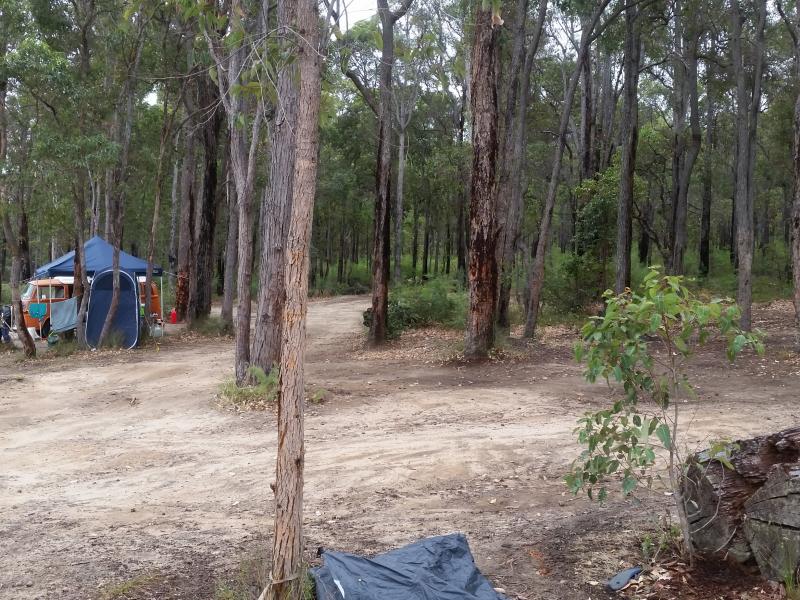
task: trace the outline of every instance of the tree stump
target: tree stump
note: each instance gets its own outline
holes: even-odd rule
[[[777,581],[785,581],[789,578],[796,582],[797,571],[800,566],[800,463],[780,464],[773,466],[765,483],[745,503],[745,512],[744,531],[755,559],[761,572],[765,577]]]
[[[773,472],[773,465],[797,463],[800,458],[800,426],[777,433],[745,440],[738,440],[728,446],[729,461],[733,469],[724,466],[717,456],[712,456],[708,450],[691,457],[682,485],[694,548],[702,555],[718,555],[743,563],[753,558],[753,549],[743,526],[747,501],[759,491]]]

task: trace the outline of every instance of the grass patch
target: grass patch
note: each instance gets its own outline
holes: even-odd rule
[[[53,344],[52,346],[48,346],[48,355],[53,357],[62,358],[71,356],[80,350],[76,340],[60,338],[57,343]]]
[[[111,585],[102,592],[100,596],[101,600],[132,600],[135,598],[140,598],[142,593],[147,593],[148,588],[159,581],[159,576],[152,574],[142,574],[122,582]]]
[[[268,566],[264,559],[250,558],[241,561],[236,573],[230,578],[217,581],[213,600],[255,600],[263,590],[268,580]],[[303,579],[302,600],[315,600],[315,592],[313,580],[309,574],[306,567],[304,567]]]
[[[390,289],[388,304],[388,335],[389,339],[398,337],[404,330],[434,325],[438,325],[449,328],[459,329],[465,327],[467,306],[467,294],[454,279],[439,278],[430,280],[424,283],[403,285]],[[364,312],[364,326],[370,326],[372,316],[371,309]]]
[[[193,321],[190,328],[191,331],[200,335],[207,337],[218,337],[229,336],[232,332],[232,324],[224,322],[221,318],[214,316],[204,316]]]
[[[250,385],[238,386],[233,379],[226,380],[220,387],[220,396],[226,403],[243,410],[262,410],[271,405],[275,402],[279,388],[279,370],[276,366],[267,374],[260,368],[256,366],[251,366],[248,371],[254,383]]]

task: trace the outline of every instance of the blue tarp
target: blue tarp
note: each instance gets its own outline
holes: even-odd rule
[[[322,551],[323,565],[311,570],[315,583],[317,600],[506,600],[504,596],[495,591],[491,584],[476,567],[466,539],[461,533],[429,538],[369,559],[350,554],[332,551]]]
[[[101,271],[112,268],[113,256],[113,246],[99,236],[95,236],[84,244],[84,248],[87,276],[93,276]],[[39,278],[62,276],[74,276],[74,268],[75,251],[71,251],[49,263],[41,266],[35,271],[35,278]],[[146,274],[147,261],[136,257],[120,250],[120,270],[135,274]],[[162,269],[157,265],[153,265],[153,274],[157,276],[162,274]]]
[[[112,325],[112,335],[120,336],[119,342],[122,347],[130,349],[137,345],[139,332],[139,301],[137,284],[132,275],[124,271],[120,271],[120,286],[119,303]],[[95,274],[92,284],[86,323],[86,341],[93,348],[97,347],[104,323],[110,307],[113,291],[113,271],[109,269]]]
[[[51,317],[50,315],[51,332],[56,333],[64,331],[68,331],[76,328],[77,324],[78,297],[74,297],[67,300],[59,302],[51,302],[50,307]]]

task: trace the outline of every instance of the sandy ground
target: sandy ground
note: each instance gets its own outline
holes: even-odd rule
[[[583,383],[580,367],[571,360],[572,331],[554,329],[533,347],[513,346],[507,356],[478,367],[441,359],[453,350],[453,337],[435,332],[413,333],[382,351],[366,351],[361,344],[361,314],[368,301],[361,296],[313,302],[309,317],[308,392],[325,390],[326,403],[307,406],[306,529],[308,557],[320,546],[372,554],[429,535],[461,531],[468,536],[479,567],[512,598],[605,598],[597,583],[638,557],[639,537],[665,509],[661,490],[637,500],[615,501],[599,507],[567,493],[561,479],[578,450],[571,432],[579,415],[606,402],[612,393],[604,386]],[[250,576],[238,574],[249,557],[258,561],[269,551],[275,442],[274,412],[239,412],[219,405],[219,384],[233,372],[231,340],[190,338],[131,353],[102,354],[22,363],[14,356],[0,357],[0,595],[3,600],[102,598],[214,598],[227,583]],[[695,375],[704,409],[687,405],[692,446],[701,446],[711,438],[748,436],[800,423],[797,395],[800,368],[789,338],[789,305],[777,304],[756,314],[771,335],[768,356],[744,359],[732,367],[710,350],[700,356]]]

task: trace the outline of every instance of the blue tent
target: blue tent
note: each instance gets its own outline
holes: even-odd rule
[[[113,266],[113,246],[99,236],[95,236],[84,244],[84,249],[87,275],[92,276]],[[39,278],[62,276],[73,276],[75,252],[71,251],[57,259],[38,268],[35,272],[35,278]],[[135,275],[146,274],[147,261],[136,257],[124,252],[120,251],[119,265],[121,270]],[[153,265],[153,275],[158,276],[162,274],[162,268],[157,265]]]
[[[120,271],[120,284],[119,303],[114,318],[111,331],[115,334],[121,336],[119,341],[123,348],[131,349],[138,343],[139,329],[139,300],[136,281],[132,275],[125,271]],[[86,341],[93,348],[97,347],[104,323],[110,309],[113,292],[113,270],[109,269],[95,274],[91,287],[91,291],[86,322]]]

